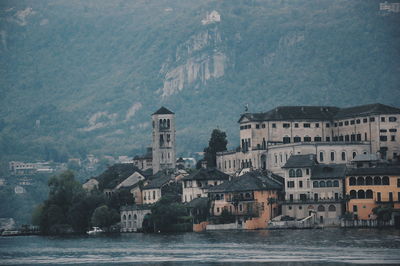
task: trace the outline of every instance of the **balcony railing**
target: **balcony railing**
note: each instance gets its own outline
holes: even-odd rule
[[[342,198],[334,199],[336,198],[332,198],[330,199],[312,199],[294,200],[287,200],[279,201],[280,204],[304,204],[311,203],[309,204],[324,203],[336,203],[343,202],[346,200]]]

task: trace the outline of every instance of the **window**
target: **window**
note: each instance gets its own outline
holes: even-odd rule
[[[303,181],[299,181],[299,188],[302,188],[303,186]]]
[[[319,155],[320,157],[320,162],[323,162],[324,160],[324,153],[322,152],[321,151]]]
[[[357,180],[357,185],[364,185],[365,183],[365,181],[363,177],[358,177]]]
[[[360,199],[364,199],[365,198],[365,194],[364,190],[359,190],[357,193],[357,198]]]
[[[310,169],[308,167],[306,170],[306,175],[309,175],[310,173]]]
[[[307,136],[304,137],[304,142],[311,142],[311,137]]]
[[[397,132],[397,129],[389,129],[389,132]]]
[[[349,181],[349,185],[351,186],[356,185],[356,178],[354,177],[350,177]]]
[[[332,187],[333,186],[332,181],[331,182],[330,180],[326,182],[326,186],[328,187]]]
[[[300,142],[301,142],[301,138],[299,136],[295,136],[297,137],[294,137],[294,141],[295,143]]]
[[[381,122],[385,122],[385,117],[381,117]]]
[[[322,138],[318,136],[316,136],[315,138],[314,136],[314,141],[317,142],[321,142],[322,140]]]
[[[337,127],[339,125],[336,123],[334,123],[334,127]]]
[[[352,125],[356,124],[355,123],[355,120],[351,120],[350,123]]]
[[[335,159],[335,153],[333,152],[331,152],[330,157],[331,157],[331,161],[334,161]]]
[[[367,176],[365,180],[365,185],[372,185],[373,183],[372,177],[371,176]]]
[[[329,205],[328,210],[330,212],[335,212],[336,211],[336,207],[333,205]]]
[[[289,177],[295,177],[295,170],[294,169],[290,169],[289,172]]]
[[[350,193],[350,198],[353,199],[357,198],[357,194],[355,190],[351,190]]]
[[[355,134],[351,134],[351,141],[355,141],[356,139],[356,135]]]
[[[381,202],[381,192],[377,192],[377,201],[380,202]]]
[[[318,188],[319,186],[319,185],[318,181],[313,181],[313,188]]]
[[[338,180],[334,180],[333,183],[333,187],[339,187],[339,181]]]
[[[258,124],[256,124],[256,129],[259,129],[260,127],[260,125]]]
[[[380,137],[380,141],[387,141],[387,136],[381,135]]]
[[[265,124],[262,124],[262,128],[265,128]]]
[[[329,128],[330,127],[330,123],[326,123],[326,128]]]
[[[356,124],[360,124],[361,123],[360,119],[357,119],[356,122]]]
[[[272,128],[276,128],[276,124],[274,123],[272,123]]]
[[[297,124],[296,122],[294,125],[295,128],[298,128],[299,126],[298,122]]]
[[[326,142],[329,142],[330,141],[330,137],[326,137]]]
[[[284,137],[283,138],[283,143],[290,143],[290,137],[286,136]]]
[[[368,119],[367,118],[363,118],[363,123],[367,123],[368,121]]]
[[[290,126],[290,124],[288,123],[283,123],[283,128],[289,128]]]
[[[345,141],[349,141],[350,140],[349,135],[345,135]]]
[[[397,118],[395,117],[389,117],[389,122],[396,122],[397,120]]]
[[[397,187],[400,187],[400,178],[398,178],[397,181]],[[400,198],[399,199],[400,201]]]
[[[341,156],[342,161],[345,161],[346,159],[346,154],[347,153],[343,152],[342,151]]]
[[[302,170],[301,169],[297,169],[296,172],[296,177],[302,177]]]
[[[361,141],[362,139],[361,138],[361,134],[357,134],[357,141]]]
[[[310,123],[304,123],[303,126],[305,128],[310,128]]]
[[[353,160],[356,156],[358,154],[355,152],[353,152],[352,156]]]
[[[323,188],[321,187],[326,187],[326,185],[325,181],[320,181],[319,184],[320,187]]]
[[[339,127],[343,126],[343,122],[339,122]]]
[[[390,185],[389,178],[388,176],[384,176],[383,178],[382,176],[382,185]]]
[[[344,137],[342,135],[340,136],[339,137],[339,141],[344,141]]]
[[[349,125],[349,121],[345,121],[344,123],[346,127],[347,126]]]
[[[317,128],[319,128],[319,123],[316,123],[315,126]]]
[[[319,205],[317,209],[318,212],[324,212],[325,211],[325,207],[323,205]]]
[[[290,188],[294,188],[295,186],[295,185],[294,181],[288,181],[287,183],[287,187]]]
[[[391,141],[396,141],[396,136],[395,135],[391,135]]]
[[[393,193],[391,192],[389,192],[389,201],[392,202],[393,200]]]
[[[367,199],[372,199],[373,197],[373,191],[371,190],[366,190],[366,195],[365,195]]]
[[[369,121],[370,119],[370,122],[375,122],[375,118],[374,117],[370,117]]]

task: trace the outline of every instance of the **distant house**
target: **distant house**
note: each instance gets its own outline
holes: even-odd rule
[[[224,210],[235,217],[237,223],[239,228],[248,229],[257,229],[266,228],[268,221],[279,214],[278,201],[283,188],[283,181],[282,177],[275,175],[270,172],[262,171],[252,171],[238,177],[233,178],[229,181],[226,181],[220,185],[208,188],[208,193],[211,200],[211,216],[221,216]]]
[[[314,216],[315,222],[317,221],[322,224],[334,224],[338,225],[340,222],[339,218],[344,212],[344,193],[343,195],[344,187],[343,182],[346,171],[346,164],[319,164],[314,154],[307,154],[305,155],[292,155],[282,168],[285,174],[285,200],[282,205],[283,213],[285,215],[299,219],[305,218],[310,216]]]
[[[142,230],[143,226],[143,222],[145,218],[145,216],[151,214],[151,211],[149,207],[144,205],[135,205],[131,206],[125,206],[121,207],[120,213],[121,217],[121,232],[137,232]]]
[[[133,164],[139,169],[143,171],[150,169],[152,169],[152,149],[150,146],[148,149],[147,147],[147,152],[143,155],[139,156],[135,156],[133,159]]]
[[[99,182],[98,180],[94,178],[91,178],[87,180],[82,186],[82,188],[86,190],[87,191],[91,191],[95,189],[98,189]]]
[[[175,178],[170,176],[172,175],[165,174],[160,171],[155,177],[155,178],[149,181],[148,184],[143,187],[142,192],[142,204],[152,204],[157,202],[162,196],[162,192],[163,188],[167,186],[171,183],[175,182]]]
[[[216,186],[229,179],[229,175],[226,174],[216,169],[208,169],[202,168],[187,176],[186,176],[181,179],[182,183],[182,202],[189,202],[196,198],[203,197],[207,197],[206,189],[212,186]]]

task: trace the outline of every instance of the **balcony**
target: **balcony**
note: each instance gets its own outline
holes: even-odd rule
[[[345,199],[341,198],[335,199],[336,198],[333,198],[329,199],[312,199],[294,200],[287,200],[279,201],[278,203],[285,205],[296,204],[308,204],[327,203],[338,203],[345,202]]]

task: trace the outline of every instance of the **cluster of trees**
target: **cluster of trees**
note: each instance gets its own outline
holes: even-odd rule
[[[74,174],[70,171],[66,171],[57,176],[52,177],[48,182],[49,190],[49,194],[48,199],[38,206],[37,206],[32,215],[32,220],[33,224],[39,225],[42,233],[47,234],[79,233],[83,233],[93,226],[97,226],[108,229],[113,225],[119,222],[119,209],[122,204],[133,203],[133,196],[130,202],[125,191],[116,194],[110,198],[106,198],[104,194],[97,190],[89,192],[84,191],[80,183],[75,180]]]
[[[226,133],[218,129],[214,129],[212,132],[209,142],[209,146],[204,149],[204,159],[207,163],[207,167],[210,168],[216,167],[216,156],[217,152],[226,151],[227,149],[227,145],[228,143]],[[202,167],[198,163],[197,168],[198,168]]]

